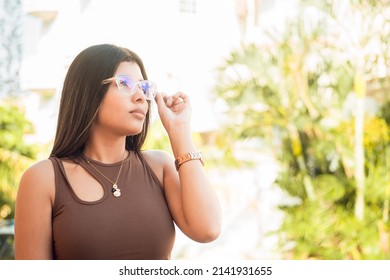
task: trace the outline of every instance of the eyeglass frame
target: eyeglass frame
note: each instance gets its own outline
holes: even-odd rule
[[[123,86],[119,83],[119,78],[121,77],[125,77],[133,80],[134,82],[134,90],[132,90],[131,94],[134,94],[136,91],[137,87],[142,91],[143,91],[138,85],[141,83],[147,82],[149,83],[156,88],[156,84],[154,82],[147,80],[145,80],[137,81],[130,76],[126,75],[116,75],[112,77],[102,80],[102,85],[108,84],[115,80],[117,86],[120,91]],[[153,94],[152,98],[146,96],[144,92],[143,93],[143,94],[147,100],[153,100],[155,97],[157,93],[157,91],[156,89],[154,94]]]

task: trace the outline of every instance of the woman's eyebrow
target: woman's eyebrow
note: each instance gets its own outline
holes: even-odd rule
[[[133,76],[125,74],[116,74],[116,76],[119,76],[128,77],[135,80],[136,81],[144,81],[146,80],[142,77],[139,79],[135,79]]]

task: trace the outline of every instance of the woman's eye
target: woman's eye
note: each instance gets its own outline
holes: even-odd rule
[[[121,77],[119,80],[119,86],[123,88],[126,88],[131,90],[134,86],[134,83],[132,79],[127,77]]]
[[[127,86],[127,84],[125,80],[120,80],[119,83],[120,81],[120,85],[125,86]]]

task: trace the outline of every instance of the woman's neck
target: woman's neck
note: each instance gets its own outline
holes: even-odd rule
[[[114,141],[104,141],[103,139],[97,140],[90,139],[86,144],[83,153],[85,157],[107,164],[114,163],[121,161],[126,155],[125,142],[125,138]]]

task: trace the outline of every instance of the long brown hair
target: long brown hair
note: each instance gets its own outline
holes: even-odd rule
[[[69,68],[65,78],[61,96],[57,127],[53,148],[50,156],[61,158],[65,157],[72,158],[76,157],[82,154],[86,142],[90,134],[91,128],[99,109],[100,104],[108,90],[109,85],[102,85],[101,81],[114,75],[117,68],[122,61],[134,62],[140,67],[143,79],[147,80],[147,75],[142,61],[138,55],[128,49],[108,44],[102,44],[89,47],[76,56]],[[148,110],[142,131],[138,135],[126,136],[126,150],[140,151],[148,132],[150,117],[150,110]],[[150,109],[150,101],[148,101]]]

